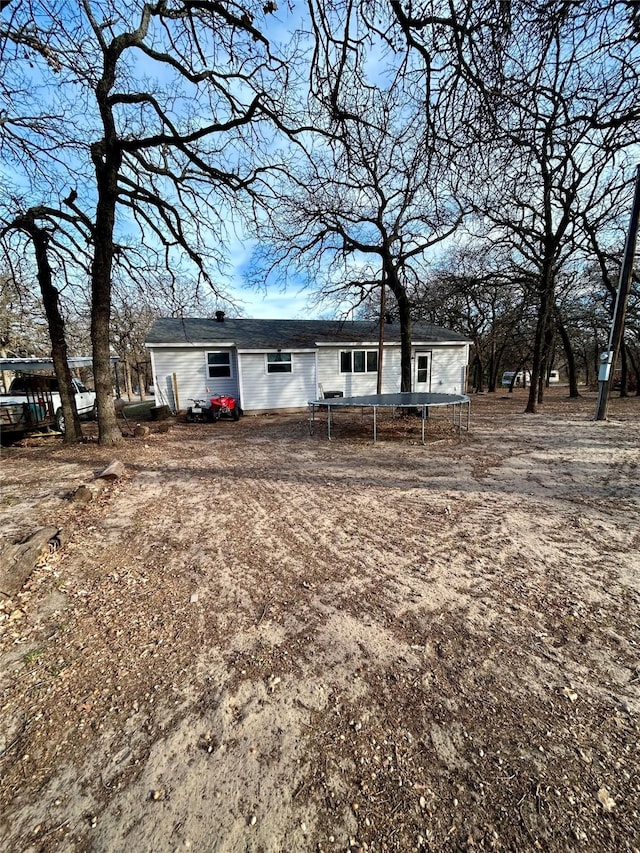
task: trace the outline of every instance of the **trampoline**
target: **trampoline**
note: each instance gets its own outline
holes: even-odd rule
[[[425,445],[425,421],[428,416],[428,409],[435,407],[445,407],[450,409],[452,422],[461,433],[465,420],[465,429],[469,431],[470,417],[470,398],[465,395],[438,393],[401,392],[347,397],[332,396],[309,402],[310,418],[309,426],[311,434],[314,433],[316,409],[327,409],[327,437],[331,442],[331,409],[348,408],[369,408],[373,410],[373,442],[377,442],[377,408],[411,408],[420,410],[421,422],[421,441]]]

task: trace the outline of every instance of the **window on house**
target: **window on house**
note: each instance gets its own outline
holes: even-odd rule
[[[207,353],[207,369],[209,378],[231,377],[231,353],[228,351],[219,351],[217,352],[211,352]]]
[[[292,369],[292,360],[291,353],[278,352],[267,354],[267,373],[291,373]]]
[[[350,350],[340,352],[340,373],[354,373],[377,372],[378,368],[378,354],[377,350]]]

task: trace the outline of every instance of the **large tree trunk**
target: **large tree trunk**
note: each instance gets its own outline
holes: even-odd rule
[[[556,321],[557,328],[561,338],[566,358],[569,383],[569,394],[570,398],[576,398],[580,397],[578,387],[576,365],[573,349],[567,329],[561,319],[557,316]]]
[[[555,326],[554,322],[555,308],[555,294],[552,282],[547,290],[549,308],[547,316],[547,322],[544,334],[543,355],[540,373],[538,393],[538,403],[542,405],[545,391],[549,384],[548,379],[550,370],[553,363],[554,349]]]
[[[537,413],[539,405],[542,401],[543,396],[542,385],[543,372],[545,367],[549,341],[549,333],[554,303],[554,297],[553,270],[550,262],[546,258],[543,267],[541,286],[539,293],[540,299],[538,319],[535,334],[531,375],[531,380],[527,405],[525,409],[526,413]]]
[[[476,347],[476,353],[474,358],[472,370],[473,370],[473,386],[476,393],[483,393],[484,387],[483,366],[481,358]]]
[[[628,347],[627,352],[632,368],[635,378],[636,396],[640,396],[640,360],[635,357],[634,351],[632,347]]]
[[[525,410],[528,413],[537,413],[538,409],[538,388],[543,359],[543,352],[544,330],[546,322],[545,296],[543,292],[540,301],[540,305],[535,334],[531,374],[531,379],[527,404]]]
[[[412,335],[411,306],[405,289],[399,279],[396,271],[390,258],[384,258],[384,263],[386,275],[386,280],[397,301],[401,331],[401,384],[400,391],[405,392],[410,392],[412,388],[412,366],[411,357]]]
[[[111,370],[109,332],[111,296],[112,244],[116,197],[108,183],[106,187],[100,187],[100,195],[97,209],[95,235],[95,253],[92,268],[92,303],[91,332],[93,352],[93,360],[98,412],[99,443],[103,445],[114,445],[122,440],[122,433],[117,423],[113,397]]]
[[[96,89],[96,98],[99,105],[105,133],[104,140],[91,146],[91,153],[96,175],[98,195],[94,235],[95,244],[91,275],[92,299],[91,330],[98,413],[99,443],[103,445],[114,445],[122,441],[122,433],[117,423],[113,397],[109,341],[112,285],[111,279],[114,249],[113,242],[116,208],[118,197],[118,176],[122,160],[122,154],[118,143],[112,107],[109,102],[109,92],[115,77],[115,56],[107,53],[104,74]]]
[[[488,368],[488,390],[490,393],[494,393],[496,389],[497,371],[497,367],[495,342],[492,338],[490,345]]]
[[[68,350],[66,342],[64,320],[60,310],[59,293],[53,282],[52,272],[47,251],[49,236],[46,230],[36,225],[34,217],[28,213],[16,220],[16,225],[30,235],[34,246],[40,288],[51,341],[53,363],[58,383],[61,402],[65,423],[64,442],[73,444],[82,438],[82,432],[71,381],[72,376],[68,361]]]

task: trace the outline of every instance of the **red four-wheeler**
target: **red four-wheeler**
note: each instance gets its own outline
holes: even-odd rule
[[[188,408],[186,416],[187,422],[215,422],[223,417],[230,418],[237,421],[242,414],[242,410],[233,396],[221,395],[214,395],[209,400],[197,399],[191,399],[194,405]]]
[[[231,418],[237,422],[242,414],[242,411],[234,397],[223,395],[215,395],[210,398],[211,410],[213,415],[212,420],[216,421],[223,417]]]

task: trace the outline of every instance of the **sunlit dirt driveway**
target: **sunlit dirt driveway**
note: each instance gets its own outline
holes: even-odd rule
[[[92,441],[71,449],[52,439],[2,450],[2,544],[48,523],[63,529],[63,547],[41,562],[19,595],[0,595],[0,847],[10,851],[369,851],[456,850],[635,851],[640,850],[640,556],[640,399],[613,400],[607,423],[593,423],[594,394],[570,402],[555,388],[540,415],[525,415],[523,392],[473,397],[470,433],[460,436],[438,421],[430,425],[427,446],[419,444],[419,419],[386,422],[376,445],[359,419],[337,421],[331,444],[321,428],[310,436],[305,415],[261,417],[210,425],[174,424],[170,430],[105,450]],[[116,457],[125,463],[127,473],[89,504],[68,497]]]

